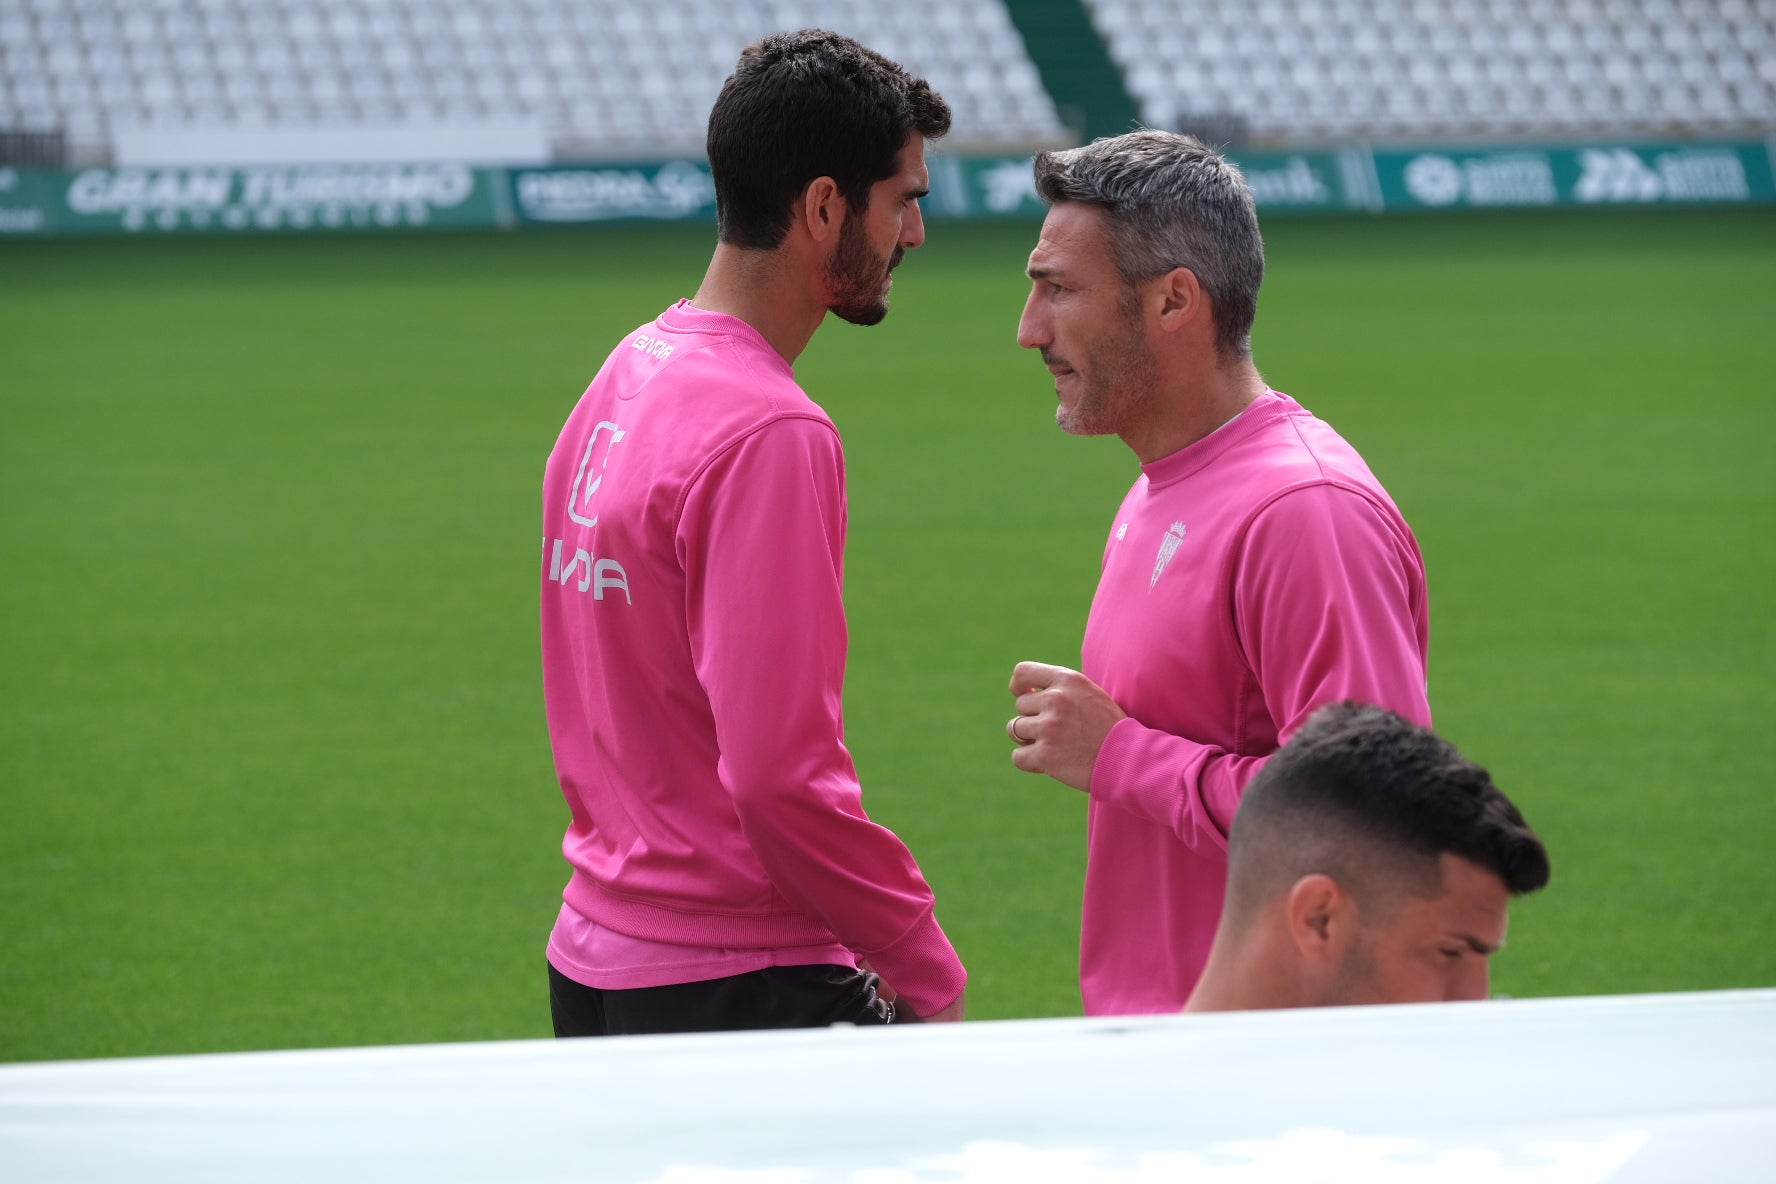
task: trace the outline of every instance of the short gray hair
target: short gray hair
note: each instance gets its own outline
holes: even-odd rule
[[[1034,164],[1037,193],[1050,205],[1076,201],[1106,210],[1114,260],[1123,281],[1133,287],[1181,267],[1191,270],[1209,296],[1214,310],[1217,354],[1232,358],[1250,356],[1250,338],[1263,271],[1263,247],[1252,193],[1239,169],[1195,138],[1146,128],[1065,151],[1039,153]]]

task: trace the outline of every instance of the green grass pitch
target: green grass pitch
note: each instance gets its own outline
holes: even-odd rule
[[[545,1036],[542,946],[566,875],[556,847],[564,821],[543,729],[534,628],[540,467],[567,410],[616,338],[697,284],[710,229],[630,227],[588,232],[0,244],[0,1035],[0,1060]],[[1494,987],[1515,996],[1776,985],[1776,811],[1768,781],[1775,754],[1776,210],[1272,220],[1255,355],[1267,378],[1345,431],[1396,495],[1427,553],[1432,593],[1432,699],[1440,729],[1489,766],[1552,845],[1553,886],[1517,907]],[[1048,375],[1012,342],[1035,225],[937,225],[898,275],[893,315],[878,329],[826,326],[797,370],[845,433],[851,474],[849,735],[873,813],[905,836],[938,889],[940,914],[972,969],[970,1013],[978,1019],[1072,1013],[1084,798],[1008,765],[1006,677],[1022,657],[1074,663],[1104,531],[1135,464],[1117,440],[1073,440],[1054,430]]]

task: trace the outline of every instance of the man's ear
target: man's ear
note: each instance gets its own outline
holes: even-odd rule
[[[1158,278],[1156,297],[1161,328],[1167,331],[1174,331],[1199,322],[1206,324],[1210,315],[1210,300],[1194,272],[1187,268],[1179,267]]]
[[[838,234],[845,216],[846,204],[833,178],[822,176],[809,183],[802,192],[797,211],[810,237],[817,243],[823,243]]]
[[[1323,873],[1315,873],[1303,877],[1291,887],[1287,900],[1287,917],[1290,937],[1304,959],[1315,962],[1341,957],[1344,949],[1356,932],[1357,919],[1354,900],[1332,877]]]

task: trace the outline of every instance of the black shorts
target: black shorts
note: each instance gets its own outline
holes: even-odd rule
[[[603,989],[588,987],[569,978],[548,965],[551,1010],[555,1036],[564,1037],[823,1027],[834,1024],[883,1025],[894,1022],[894,1005],[879,997],[877,976],[851,968],[832,965],[783,966],[710,980],[647,988]]]

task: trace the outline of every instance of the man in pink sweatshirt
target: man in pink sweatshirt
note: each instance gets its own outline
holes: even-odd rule
[[[573,871],[547,948],[553,1026],[563,1036],[961,1019],[966,972],[935,916],[933,894],[902,841],[866,816],[855,768],[843,743],[842,688],[848,639],[841,590],[846,511],[843,455],[833,422],[797,385],[791,366],[829,311],[857,325],[883,319],[894,266],[925,238],[919,200],[929,188],[924,143],[948,131],[950,110],[927,83],[845,37],[806,30],[767,37],[745,50],[711,111],[707,144],[718,203],[718,246],[700,288],[618,344],[573,410],[547,463],[543,491],[541,630],[546,711],[560,784],[572,815],[562,849]]]
[[[1229,829],[1246,782],[1318,705],[1344,698],[1377,703],[1427,727],[1428,613],[1423,562],[1411,530],[1358,453],[1328,426],[1261,378],[1249,349],[1264,258],[1252,196],[1239,171],[1192,138],[1140,131],[1036,158],[1036,187],[1050,208],[1027,268],[1033,285],[1017,330],[1020,346],[1038,350],[1055,379],[1058,425],[1074,434],[1117,434],[1138,457],[1142,470],[1112,522],[1083,644],[1081,671],[1033,661],[1018,664],[1011,679],[1013,764],[1089,793],[1088,854],[1081,937],[1081,999],[1090,1014],[1157,1013],[1182,1009],[1203,968],[1221,909]]]

